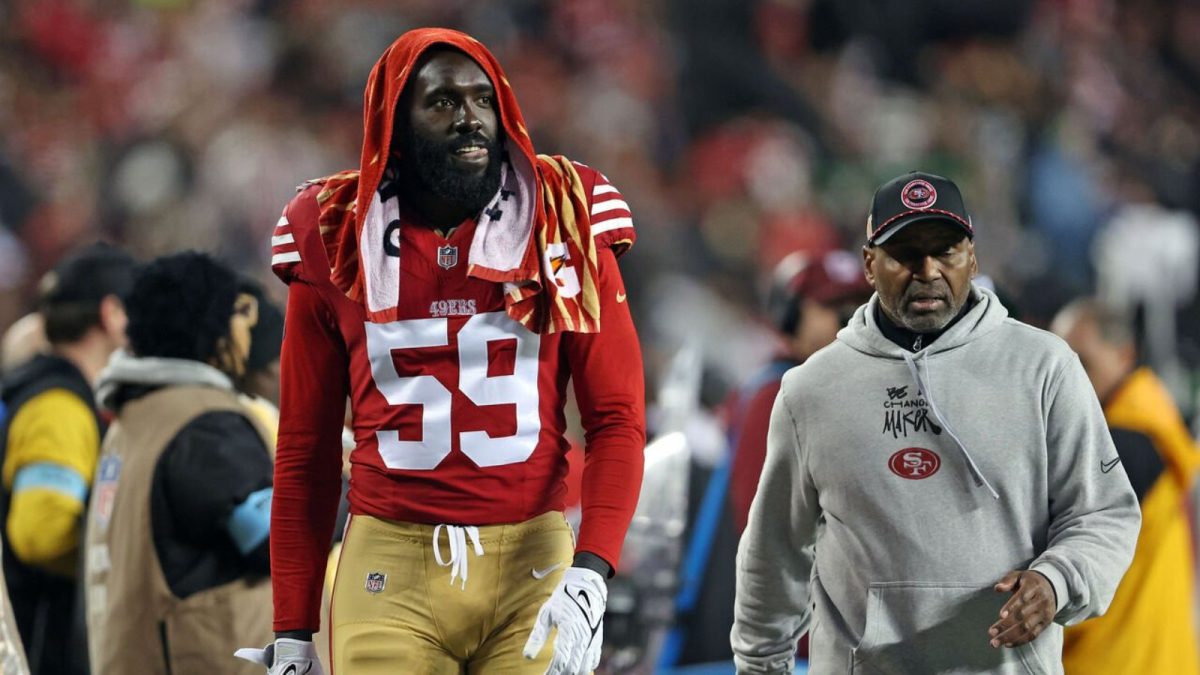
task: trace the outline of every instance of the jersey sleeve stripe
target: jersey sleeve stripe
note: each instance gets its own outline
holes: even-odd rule
[[[291,251],[293,252],[280,253],[273,255],[271,262],[272,265],[295,262],[299,262],[301,258],[299,251]]]
[[[588,169],[593,175],[594,183],[592,187],[590,201],[590,223],[592,236],[604,245],[612,247],[616,250],[622,246],[628,248],[634,238],[631,208],[618,188],[612,184],[605,175],[593,169]]]
[[[271,237],[271,243],[272,247],[281,246],[279,245],[294,243],[294,236],[291,232],[281,235]]]
[[[597,226],[607,221],[617,218],[628,218],[632,217],[632,213],[627,209],[615,209],[594,215],[590,218],[593,226]]]
[[[290,224],[286,216],[281,216],[277,222],[275,227],[278,228],[289,226]]]
[[[623,200],[619,198],[592,204],[591,215],[595,216],[608,211],[621,210],[629,212],[629,205]]]
[[[608,220],[598,223],[594,223],[592,229],[592,234],[594,235],[623,228],[633,228],[633,222],[631,217],[622,217]]]

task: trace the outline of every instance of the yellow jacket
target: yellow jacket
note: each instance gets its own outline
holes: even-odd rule
[[[12,495],[6,524],[8,539],[14,555],[25,564],[70,579],[77,577],[77,562],[82,533],[82,516],[99,454],[100,433],[95,415],[89,405],[74,393],[59,387],[38,394],[23,404],[15,413],[9,425],[3,466],[0,472],[4,486]]]
[[[1193,613],[1194,583],[1192,541],[1186,510],[1186,497],[1200,462],[1200,453],[1165,387],[1149,369],[1141,368],[1132,373],[1104,405],[1104,412],[1123,463],[1141,500],[1142,524],[1132,564],[1123,579],[1106,614],[1065,630],[1063,655],[1065,672],[1077,675],[1200,675],[1200,656]]]

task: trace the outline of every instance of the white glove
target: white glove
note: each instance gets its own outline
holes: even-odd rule
[[[607,589],[603,576],[587,568],[571,567],[565,571],[563,579],[541,608],[523,651],[524,656],[528,659],[536,658],[541,651],[553,626],[558,630],[554,645],[554,653],[546,675],[579,675],[589,673],[599,665],[603,636],[603,620],[607,597]]]
[[[243,648],[237,650],[233,656],[267,667],[267,675],[325,675],[312,642],[279,637],[274,643],[263,649]]]

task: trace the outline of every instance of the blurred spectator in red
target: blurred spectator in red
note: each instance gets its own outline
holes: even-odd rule
[[[739,268],[771,269],[789,252],[798,250],[816,256],[840,247],[840,235],[818,205],[813,183],[814,161],[811,138],[796,126],[762,115],[737,118],[712,130],[695,141],[688,153],[689,202],[695,210],[702,236],[711,249],[725,264]]]
[[[731,503],[738,532],[745,529],[750,505],[756,491],[765,455],[767,430],[771,411],[783,374],[789,369],[802,363],[817,351],[831,343],[857,307],[869,299],[872,291],[864,276],[861,257],[839,249],[812,260],[801,254],[790,254],[776,266],[768,293],[767,314],[784,341],[780,351],[763,370],[744,385],[729,409],[729,435],[734,449],[730,491]]]
[[[858,305],[869,297],[871,290],[864,277],[861,258],[845,251],[835,251],[814,257],[799,252],[786,256],[776,267],[769,284],[766,314],[781,339],[778,355],[726,403],[730,453],[710,471],[700,471],[693,465],[689,494],[688,546],[682,572],[683,586],[676,603],[677,627],[665,642],[657,665],[664,667],[732,659],[732,653],[720,638],[729,633],[733,623],[733,571],[737,537],[745,527],[750,503],[754,495],[765,456],[767,424],[783,373],[832,341]]]

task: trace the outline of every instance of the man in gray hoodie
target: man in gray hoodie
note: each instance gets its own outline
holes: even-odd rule
[[[1137,501],[1112,443],[1099,405],[1076,355],[1058,338],[1009,318],[994,294],[970,283],[977,272],[972,225],[956,185],[941,176],[911,172],[882,185],[874,196],[864,250],[865,274],[877,292],[831,345],[786,374],[771,417],[766,463],[738,554],[735,618],[731,641],[740,673],[789,673],[797,638],[809,631],[811,674],[1061,673],[1062,627],[1103,613],[1131,559],[1141,520]]]

